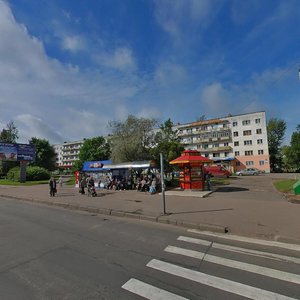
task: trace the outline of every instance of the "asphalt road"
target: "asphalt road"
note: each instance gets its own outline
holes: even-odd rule
[[[300,299],[300,247],[273,243],[267,245],[262,242],[248,239],[242,240],[238,237],[215,236],[161,224],[95,215],[0,198],[0,299],[145,299],[262,299]]]

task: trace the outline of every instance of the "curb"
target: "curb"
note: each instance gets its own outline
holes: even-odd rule
[[[105,215],[110,215],[116,217],[125,217],[138,220],[149,221],[157,223],[173,225],[186,228],[192,228],[201,230],[214,232],[221,233],[228,233],[227,227],[219,226],[220,225],[205,224],[189,222],[181,220],[173,220],[166,216],[161,215],[157,216],[143,215],[123,211],[104,208],[98,208],[85,206],[74,204],[57,202],[53,201],[52,202],[39,200],[32,198],[25,198],[14,196],[9,196],[0,194],[0,197],[4,197],[17,200],[42,204],[50,206],[55,206],[70,210],[76,210]],[[163,217],[167,217],[168,218],[163,218]]]

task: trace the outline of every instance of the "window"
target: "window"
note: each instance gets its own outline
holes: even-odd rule
[[[252,145],[252,140],[245,140],[244,143],[244,145]]]
[[[241,164],[238,160],[236,163],[236,166],[240,166]]]
[[[207,157],[208,159],[209,155],[208,152],[207,154],[206,152],[205,157]]]
[[[229,153],[230,152],[225,152],[224,155],[226,157],[228,157]]]
[[[236,122],[234,122],[232,123],[233,127],[234,127],[238,126],[238,123]]]
[[[219,148],[219,144],[214,144],[213,147],[217,148],[218,146]]]
[[[245,130],[244,132],[243,130],[243,135],[246,136],[251,135],[251,130]]]
[[[240,152],[239,151],[235,151],[235,156],[240,156]]]
[[[224,146],[228,146],[229,144],[228,143],[224,143]]]
[[[256,132],[256,134],[262,134],[262,129],[257,129]]]
[[[264,165],[265,161],[259,161],[259,165],[262,166]]]
[[[247,150],[249,151],[245,151],[245,156],[248,156],[253,155],[253,151],[251,150]]]
[[[239,142],[237,141],[235,141],[234,144],[234,146],[239,146]]]
[[[255,123],[258,124],[260,124],[260,119],[255,119]]]
[[[257,142],[257,144],[263,144],[263,140],[262,139],[258,139]]]
[[[238,132],[233,132],[234,137],[238,137]]]
[[[258,150],[258,155],[263,155],[264,153],[264,151],[262,150]]]
[[[246,166],[253,166],[254,164],[254,162],[252,161],[246,161]]]
[[[213,153],[213,157],[218,157],[218,153]]]
[[[242,120],[242,125],[245,126],[246,125],[250,125],[250,120],[244,120],[243,122]]]

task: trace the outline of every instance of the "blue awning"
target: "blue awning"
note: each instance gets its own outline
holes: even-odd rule
[[[112,161],[110,160],[104,160],[102,161],[90,161],[84,162],[82,170],[86,172],[93,171],[101,171],[110,170],[109,164],[110,166],[112,163]]]
[[[214,161],[231,161],[235,159],[235,157],[221,157],[223,158],[219,157],[213,157],[215,158],[210,158]]]

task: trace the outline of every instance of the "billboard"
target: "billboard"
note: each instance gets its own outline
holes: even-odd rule
[[[0,160],[7,161],[34,161],[35,159],[35,149],[33,145],[27,144],[8,143],[4,143],[0,142]]]

